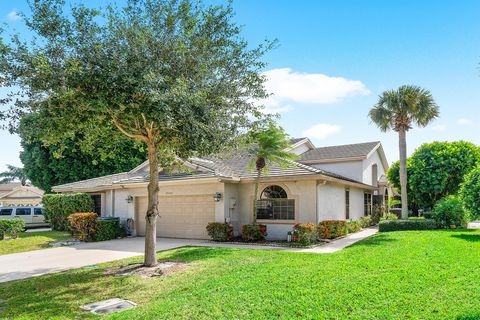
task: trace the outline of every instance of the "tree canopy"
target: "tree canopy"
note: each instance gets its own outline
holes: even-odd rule
[[[87,139],[84,132],[79,130],[63,141],[61,146],[57,145],[46,145],[42,140],[44,124],[50,120],[38,113],[31,113],[23,116],[17,131],[20,136],[23,150],[20,155],[23,165],[24,173],[33,184],[49,193],[54,185],[57,185],[131,170],[146,160],[146,153],[143,145],[116,133],[116,129],[111,126],[104,131],[108,134],[104,139],[95,139],[96,145],[88,146],[97,151],[94,154],[88,150],[84,150],[82,140]],[[104,142],[108,139],[109,143]]]
[[[407,161],[408,182],[410,197],[410,203],[420,208],[432,208],[438,200],[448,195],[456,194],[459,190],[465,176],[477,166],[480,164],[480,148],[470,142],[460,141],[454,142],[436,142],[424,144],[417,149]],[[395,187],[399,188],[399,162],[397,161],[392,165],[387,174],[388,179]]]
[[[241,28],[233,22],[234,13],[231,4],[206,6],[201,0],[127,0],[125,6],[120,8],[115,4],[108,5],[104,10],[93,9],[82,4],[71,4],[68,9],[63,0],[31,0],[32,15],[24,17],[27,28],[33,36],[33,41],[27,41],[16,35],[8,39],[4,35],[0,44],[0,81],[2,86],[16,88],[4,102],[14,104],[3,116],[11,119],[10,124],[15,128],[18,119],[26,112],[42,112],[49,118],[42,139],[46,144],[61,145],[77,132],[82,131],[86,138],[82,140],[83,148],[95,152],[94,146],[99,137],[105,137],[107,128],[112,124],[122,134],[145,144],[150,165],[148,192],[145,265],[156,265],[155,247],[156,219],[158,215],[158,165],[167,159],[184,158],[218,152],[227,146],[235,145],[239,137],[264,118],[261,107],[256,100],[267,97],[263,84],[265,79],[260,73],[266,65],[261,58],[275,44],[268,41],[255,47],[250,46],[241,36]]]

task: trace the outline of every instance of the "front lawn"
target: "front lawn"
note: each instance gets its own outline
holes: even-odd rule
[[[43,319],[100,318],[79,310],[82,304],[115,297],[129,299],[139,303],[138,308],[110,316],[111,319],[364,319],[480,319],[480,231],[441,230],[437,231],[413,231],[381,233],[335,254],[298,253],[279,251],[215,248],[185,248],[159,253],[159,259],[189,262],[190,266],[186,270],[161,278],[144,279],[137,276],[104,276],[104,267],[141,261],[136,258],[105,264],[97,269],[79,269],[0,285],[0,309],[5,308],[0,318],[17,319]]]
[[[20,233],[17,239],[0,240],[0,255],[22,252],[30,251],[48,248],[50,242],[63,241],[71,238],[71,234],[67,232],[55,231],[46,231],[44,232],[24,232]]]

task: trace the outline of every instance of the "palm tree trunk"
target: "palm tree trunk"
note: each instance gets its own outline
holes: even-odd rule
[[[157,150],[153,142],[147,142],[148,149],[149,169],[148,200],[148,207],[146,215],[145,251],[144,265],[148,267],[154,266],[157,264],[156,251],[156,222],[159,214],[158,209],[158,177],[159,173],[158,164],[158,157]]]
[[[408,219],[408,206],[407,183],[407,155],[406,136],[406,132],[405,128],[402,128],[398,131],[399,135],[399,144],[400,166],[400,174],[401,196],[401,200],[402,214],[401,212],[402,219]]]
[[[261,168],[259,171],[257,168],[257,174],[255,180],[254,200],[253,211],[253,216],[252,223],[255,224],[256,222],[257,204],[258,193],[260,176],[261,176]]]

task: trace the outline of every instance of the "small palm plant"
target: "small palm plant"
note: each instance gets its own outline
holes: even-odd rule
[[[15,180],[19,180],[20,181],[22,186],[25,186],[27,183],[27,178],[24,172],[23,168],[16,167],[11,165],[7,165],[7,170],[3,172],[0,173],[0,183],[2,184],[11,182]]]
[[[268,127],[251,133],[251,138],[253,143],[249,152],[254,158],[251,162],[251,167],[256,170],[253,213],[253,224],[256,224],[256,218],[258,194],[259,183],[262,173],[267,173],[270,166],[277,165],[281,167],[287,167],[291,162],[297,158],[297,155],[289,151],[290,143],[289,137],[282,128],[271,123]]]
[[[374,123],[384,132],[392,130],[398,132],[399,138],[400,172],[401,197],[402,205],[402,219],[408,218],[407,179],[406,163],[407,159],[406,133],[414,124],[420,127],[425,127],[432,121],[439,116],[439,108],[429,91],[416,86],[409,85],[405,85],[395,90],[389,90],[384,92],[379,96],[379,100],[369,112],[369,116]]]

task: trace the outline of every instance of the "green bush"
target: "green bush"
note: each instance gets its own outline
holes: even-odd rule
[[[317,227],[318,233],[318,237],[321,239],[333,239],[344,236],[347,234],[347,222],[343,220],[327,220],[319,223]]]
[[[206,229],[208,234],[213,241],[226,241],[233,240],[234,236],[233,229],[233,225],[228,223],[212,222],[207,225]]]
[[[480,166],[468,173],[463,183],[460,190],[460,194],[463,201],[466,209],[475,217],[480,217]]]
[[[394,231],[411,230],[431,230],[436,228],[436,224],[434,220],[430,219],[424,219],[402,220],[399,219],[395,220],[384,220],[379,223],[379,231],[382,232]]]
[[[371,216],[362,216],[359,221],[362,228],[366,228],[371,226],[374,225],[372,220]]]
[[[316,242],[318,236],[317,234],[316,227],[314,224],[308,223],[300,224],[302,223],[298,223],[294,225],[292,233],[292,240],[304,246],[309,245],[315,242]]]
[[[379,223],[379,222],[386,213],[386,207],[382,205],[376,204],[375,204],[372,209],[371,220],[372,225],[375,225]]]
[[[68,230],[68,216],[77,212],[92,212],[94,208],[94,202],[90,195],[85,193],[68,193],[66,194],[48,194],[44,195],[42,200],[45,211],[45,217],[54,230],[60,230],[58,231]]]
[[[23,219],[1,219],[0,222],[0,230],[1,238],[3,238],[4,234],[9,234],[13,239],[17,238],[19,232],[22,232],[25,228],[25,223]]]
[[[93,240],[97,230],[97,222],[98,214],[90,212],[88,213],[74,213],[67,217],[70,223],[70,229],[74,237],[79,240],[84,241],[91,241]]]
[[[122,236],[122,229],[118,218],[111,218],[107,219],[97,219],[96,227],[96,231],[92,238],[93,241],[103,241],[108,240],[115,239]]]
[[[471,219],[470,213],[465,209],[463,202],[458,196],[452,196],[454,195],[443,198],[436,204],[432,213],[432,217],[436,222],[439,227],[461,226],[465,226]]]
[[[354,233],[359,232],[362,228],[362,223],[359,221],[352,220],[347,222],[347,227],[348,233]]]
[[[384,218],[383,216],[380,220],[382,221],[389,220],[398,220],[398,216],[396,214],[392,213],[388,213]]]

